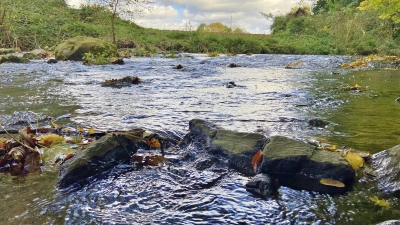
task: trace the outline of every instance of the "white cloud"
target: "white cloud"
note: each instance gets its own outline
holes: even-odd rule
[[[154,4],[153,11],[146,13],[142,18],[138,18],[134,21],[143,27],[174,30],[185,30],[188,20],[195,30],[200,23],[208,24],[214,22],[220,22],[228,26],[238,27],[252,33],[268,33],[271,22],[265,19],[259,12],[272,13],[275,15],[286,13],[298,3],[294,0],[254,0],[250,1],[236,0],[153,0]],[[68,4],[79,5],[85,0],[67,0]]]

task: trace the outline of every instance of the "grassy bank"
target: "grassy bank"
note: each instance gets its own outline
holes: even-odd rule
[[[295,54],[338,54],[357,55],[380,54],[399,55],[399,42],[395,34],[394,25],[388,21],[379,19],[378,14],[372,11],[360,11],[353,7],[343,8],[314,15],[310,13],[294,15],[294,12],[279,16],[273,18],[272,35],[261,35],[241,33],[216,33],[200,31],[170,31],[142,28],[131,22],[118,19],[116,21],[116,38],[121,41],[128,39],[133,41],[138,48],[157,48],[163,51],[205,52],[231,53],[235,54],[244,53],[265,54],[272,53]],[[80,35],[89,36],[111,41],[110,26],[111,28],[110,14],[105,8],[94,6],[90,7],[86,6],[80,9],[73,9],[68,7],[63,0],[33,0],[28,3],[24,0],[3,0],[0,4],[0,47],[18,47],[25,51],[46,46],[53,48],[63,40]]]

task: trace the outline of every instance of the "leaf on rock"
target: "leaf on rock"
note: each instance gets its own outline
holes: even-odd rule
[[[371,198],[369,199],[377,205],[382,206],[380,207],[385,207],[389,208],[390,206],[390,205],[387,201],[383,199],[380,199],[376,196],[372,196],[374,197],[369,197]]]
[[[80,126],[77,127],[78,132],[83,133],[85,132],[83,128]]]
[[[52,144],[64,142],[64,138],[57,134],[49,134],[42,136],[38,143],[41,145],[48,147],[52,145]]]
[[[361,168],[364,164],[364,159],[360,156],[359,155],[349,151],[346,151],[342,153],[342,157],[346,160],[347,160],[354,170],[357,170]]]
[[[322,179],[321,178],[320,183],[327,186],[332,186],[341,188],[345,187],[345,184],[337,180],[326,178],[328,179]]]
[[[52,121],[54,120],[50,120],[51,129],[52,128],[59,128],[59,126]]]
[[[89,134],[94,134],[96,132],[94,128],[92,127],[90,127],[88,131]]]
[[[151,148],[160,148],[161,146],[161,145],[158,139],[154,138],[151,138],[146,140],[146,144]]]
[[[254,170],[257,169],[257,168],[261,161],[263,155],[263,151],[261,150],[260,150],[253,156],[252,161],[252,165]]]
[[[7,140],[3,138],[0,138],[0,149],[6,149],[7,147]]]

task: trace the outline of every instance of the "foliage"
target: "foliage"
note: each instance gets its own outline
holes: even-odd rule
[[[78,9],[69,8],[63,0],[32,0],[28,7],[25,0],[1,0],[0,5],[0,47],[20,47],[23,52],[48,45],[50,51],[63,40],[78,36],[86,36],[95,37],[108,41],[122,42],[127,38],[131,40],[135,48],[132,52],[137,56],[152,56],[159,52],[164,52],[166,56],[171,52],[189,52],[204,53],[215,52],[233,55],[240,54],[335,54],[361,55],[378,54],[399,55],[400,25],[394,24],[390,21],[379,18],[381,11],[371,10],[360,11],[356,7],[359,1],[343,0],[316,1],[316,4],[329,3],[334,3],[335,7],[326,8],[313,15],[308,7],[301,7],[293,8],[288,14],[275,16],[271,14],[261,13],[268,19],[272,19],[272,35],[249,34],[238,30],[236,31],[220,23],[202,24],[194,31],[172,31],[141,28],[132,22],[120,18],[127,18],[127,14],[117,10],[114,19],[114,33],[109,31],[113,16],[110,5],[100,4],[84,5]],[[109,56],[93,56],[87,55],[88,62],[96,58],[101,62]],[[217,32],[204,32],[208,29]]]
[[[335,4],[335,10],[329,9],[319,11],[318,14],[311,15],[307,8],[295,8],[285,15],[274,16],[271,14],[261,13],[265,18],[274,20],[271,26],[272,34],[272,39],[275,43],[269,44],[269,49],[273,52],[301,54],[342,54],[357,55],[382,54],[388,54],[395,55],[399,54],[398,47],[398,42],[393,38],[396,34],[393,28],[393,24],[388,21],[379,18],[379,14],[375,11],[361,11],[356,8],[358,1],[331,1],[317,1],[317,3]]]
[[[400,1],[398,0],[393,0],[389,1],[385,0],[364,0],[360,5],[358,8],[361,10],[375,10],[379,11],[380,16],[379,17],[383,19],[387,19],[392,20],[396,23],[400,23],[400,10],[399,12],[400,6]]]
[[[149,5],[153,3],[149,0],[94,0],[94,2],[108,9],[111,13],[111,27],[112,37],[113,43],[116,43],[115,35],[115,21],[117,17],[124,18],[132,19],[136,17],[134,16],[142,16],[145,10],[150,10],[150,6]]]

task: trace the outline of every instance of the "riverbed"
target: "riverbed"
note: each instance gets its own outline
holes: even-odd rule
[[[225,129],[243,132],[258,132],[266,136],[282,135],[307,141],[322,141],[339,146],[375,153],[400,143],[400,105],[394,101],[400,94],[400,72],[396,70],[359,70],[339,69],[339,65],[348,61],[350,57],[338,56],[257,55],[223,56],[213,58],[191,53],[188,57],[169,59],[159,57],[125,59],[125,65],[85,66],[78,62],[62,62],[50,64],[40,60],[25,64],[0,64],[0,120],[7,129],[16,129],[27,124],[20,122],[28,118],[33,128],[40,120],[40,126],[47,126],[49,117],[61,125],[91,127],[98,131],[127,130],[137,127],[153,130],[167,131],[181,137],[187,132],[189,120],[197,118],[211,121]],[[94,178],[87,186],[65,190],[56,190],[57,168],[49,166],[40,174],[30,174],[24,177],[14,177],[0,173],[0,187],[5,198],[0,207],[0,223],[5,224],[33,223],[48,224],[271,224],[365,224],[400,218],[398,198],[386,198],[391,205],[390,209],[376,205],[369,199],[378,194],[373,184],[357,183],[352,192],[343,196],[332,196],[281,187],[278,196],[262,199],[245,191],[244,184],[250,179],[234,171],[202,171],[194,169],[190,162],[170,168],[164,167],[135,170],[129,165],[121,165],[100,177]],[[127,76],[139,76],[141,84],[118,88],[102,87],[101,83],[108,79],[118,79]],[[319,119],[329,123],[325,128],[313,127],[307,122],[311,119]],[[343,89],[356,84],[363,86],[363,91],[347,91]],[[181,149],[169,156],[187,154],[198,149]],[[302,62],[293,69],[285,69],[286,64]],[[216,184],[206,188],[202,184],[218,179]],[[227,82],[234,82],[236,86],[227,89]],[[178,64],[182,65],[184,69],[173,69]],[[234,62],[238,67],[230,67]]]

